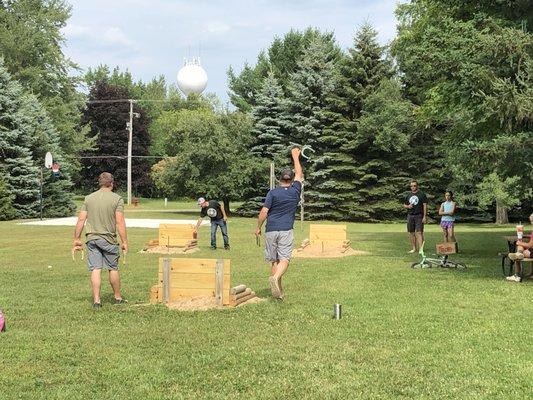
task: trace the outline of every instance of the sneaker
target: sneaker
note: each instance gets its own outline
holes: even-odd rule
[[[226,250],[230,250],[230,246],[228,245],[223,248]]]
[[[210,246],[211,250],[216,250],[217,249],[216,246],[211,246],[211,248]]]
[[[510,276],[506,277],[507,282],[508,281],[517,282],[521,282],[522,278],[519,276],[515,274],[515,275]]]
[[[272,275],[269,279],[269,283],[272,295],[274,298],[278,299],[282,298],[280,291],[280,290],[277,279],[273,276]]]
[[[508,258],[513,261],[522,260],[524,257],[523,253],[516,252],[518,253],[510,253],[508,254]]]
[[[410,254],[412,254],[416,252],[416,250],[415,249],[411,249],[411,250],[407,252]]]
[[[92,308],[94,309],[92,310],[97,310],[101,309],[102,306],[101,303],[93,303]]]
[[[120,298],[122,299],[116,299],[115,297],[114,301],[114,305],[123,305],[127,303],[128,303],[128,301],[124,299]]]

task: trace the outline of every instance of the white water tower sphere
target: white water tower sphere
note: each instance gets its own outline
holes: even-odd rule
[[[206,88],[208,79],[206,71],[201,66],[199,58],[194,58],[191,60],[185,60],[185,64],[179,71],[177,77],[178,88],[187,96],[192,93],[201,94]]]

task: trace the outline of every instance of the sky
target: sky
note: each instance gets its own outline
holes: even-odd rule
[[[177,72],[183,65],[185,57],[199,55],[209,79],[206,91],[215,93],[225,104],[228,100],[227,71],[230,66],[239,72],[246,61],[253,65],[260,51],[267,48],[276,36],[280,37],[292,28],[302,30],[311,25],[325,31],[333,31],[340,46],[345,49],[351,46],[356,29],[364,22],[369,22],[378,30],[378,40],[384,45],[395,37],[396,23],[394,12],[397,0],[217,0],[66,0],[72,5],[72,15],[63,31],[66,39],[63,52],[84,70],[103,64],[131,71],[135,80],[147,81],[162,74],[168,83],[175,84]]]

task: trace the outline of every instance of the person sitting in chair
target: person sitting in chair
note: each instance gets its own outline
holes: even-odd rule
[[[517,253],[509,253],[508,257],[515,263],[515,271],[514,275],[505,278],[509,281],[521,282],[522,278],[522,270],[521,261],[525,258],[533,258],[533,231],[529,241],[530,242],[525,242],[519,239],[516,243]],[[530,222],[533,226],[533,212],[529,217]]]

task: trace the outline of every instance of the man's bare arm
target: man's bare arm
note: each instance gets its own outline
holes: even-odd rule
[[[255,233],[257,237],[258,236],[261,235],[261,229],[263,224],[267,217],[269,209],[263,206],[259,214],[257,222],[257,228]]]
[[[199,217],[195,226],[194,230],[197,232],[202,222],[203,218],[201,216],[200,219]]]
[[[75,229],[74,236],[74,240],[73,247],[78,247],[82,245],[82,243],[80,239],[87,217],[87,211],[81,211],[78,217],[78,218]]]
[[[128,252],[128,242],[124,215],[121,211],[116,211],[115,214],[117,231],[120,237],[122,244],[122,248],[124,252]]]
[[[294,180],[302,182],[304,179],[303,170],[300,161],[301,148],[296,147],[291,150],[295,173],[295,177]]]

